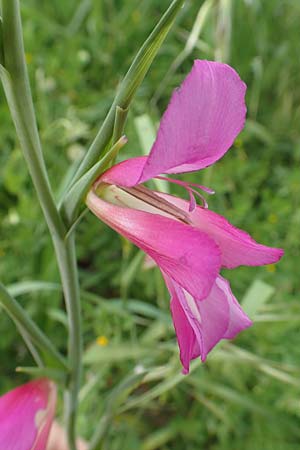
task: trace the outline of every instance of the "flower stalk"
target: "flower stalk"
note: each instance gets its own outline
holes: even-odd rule
[[[3,30],[3,63],[0,67],[0,75],[22,150],[40,202],[53,242],[61,277],[69,325],[69,333],[68,354],[70,373],[68,378],[65,397],[67,432],[70,450],[76,450],[75,427],[81,372],[82,347],[81,342],[81,318],[79,288],[74,240],[74,234],[69,235],[66,239],[67,230],[55,202],[46,171],[34,110],[25,58],[20,11],[20,5],[18,0],[2,0]]]
[[[51,233],[63,237],[65,232],[65,227],[56,207],[47,174],[43,157],[34,110],[26,65],[21,22],[19,0],[2,0],[2,4],[3,24],[2,28],[3,46],[3,63],[0,67],[0,76],[20,142],[23,153],[26,161],[46,220]]]

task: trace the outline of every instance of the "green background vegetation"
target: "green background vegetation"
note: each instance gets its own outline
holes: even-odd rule
[[[206,1],[197,19],[202,2],[188,0],[137,95],[130,112],[126,130],[129,142],[120,155],[121,159],[148,151],[151,144],[151,126],[156,127],[172,92],[191,68],[193,59],[220,59],[231,64],[247,84],[248,121],[244,130],[226,156],[213,167],[184,178],[215,188],[216,195],[208,199],[210,207],[253,235],[259,242],[285,248],[285,256],[277,266],[237,269],[223,274],[230,279],[233,291],[255,321],[254,326],[233,342],[221,344],[213,351],[204,365],[196,361],[189,376],[181,376],[176,342],[169,312],[169,297],[157,269],[144,270],[141,253],[90,214],[79,225],[77,236],[84,321],[85,371],[79,422],[81,435],[89,438],[97,426],[103,429],[102,448],[110,450],[142,449],[279,450],[298,449],[300,440],[299,332],[300,318],[299,286],[300,220],[300,86],[299,32],[300,3],[293,0],[224,0]],[[68,176],[74,170],[105,116],[120,81],[136,52],[169,4],[170,0],[21,0],[27,58],[40,130],[51,180],[58,199]],[[0,211],[1,231],[0,254],[0,277],[62,351],[66,348],[66,321],[53,250],[42,215],[17,142],[2,89],[0,91]],[[1,393],[28,378],[14,373],[15,366],[31,366],[32,361],[12,322],[0,311],[0,351]],[[201,31],[189,48],[193,26],[202,22]],[[99,419],[105,411],[109,425]]]

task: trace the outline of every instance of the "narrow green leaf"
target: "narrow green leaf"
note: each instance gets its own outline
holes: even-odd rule
[[[137,360],[145,356],[149,355],[149,347],[127,344],[110,344],[106,347],[102,347],[97,344],[94,344],[87,350],[84,356],[83,360],[86,365],[104,363],[109,363],[118,362],[126,360]],[[156,353],[157,349],[155,351],[151,350],[152,354]]]
[[[125,406],[122,408],[122,412],[126,411],[132,408],[144,406],[154,399],[160,396],[174,387],[185,379],[184,375],[179,371],[176,373],[171,373],[169,377],[156,385],[155,387],[140,395],[132,398],[127,401]]]
[[[113,389],[107,400],[104,412],[102,415],[98,425],[92,438],[89,450],[94,450],[98,448],[103,441],[108,431],[111,424],[112,424],[112,420],[115,414],[118,413],[118,407],[123,403],[124,403],[132,391],[138,387],[142,381],[144,377],[146,372],[142,371],[143,372],[131,374],[127,377]]]
[[[68,320],[66,312],[61,309],[56,308],[52,308],[47,311],[48,316],[53,320],[61,324],[65,327],[66,331],[68,328]]]
[[[175,426],[171,424],[171,425],[155,431],[148,436],[143,442],[141,450],[151,450],[160,449],[171,440],[178,434],[178,430]]]
[[[139,51],[121,84],[120,88],[117,94],[109,112],[102,126],[82,162],[73,180],[73,184],[96,163],[102,153],[107,146],[112,137],[117,106],[124,110],[128,109],[137,90],[147,73],[156,55],[173,24],[177,14],[184,4],[184,0],[173,0],[170,6]]]
[[[79,31],[80,27],[85,19],[90,10],[92,6],[92,0],[81,0],[77,8],[66,29],[66,34],[70,36],[73,36]]]
[[[261,364],[259,367],[260,370],[266,374],[284,383],[292,385],[296,387],[299,387],[299,378],[291,375],[283,371],[266,364]]]
[[[260,280],[255,280],[250,287],[242,299],[241,304],[245,312],[251,317],[253,317],[269,299],[273,294],[275,290],[272,286]]]
[[[44,367],[44,363],[39,351],[38,350],[32,342],[30,337],[24,328],[17,323],[15,323],[18,331],[19,333],[23,339],[27,347],[38,367],[40,368]]]
[[[142,149],[144,155],[148,154],[155,140],[156,133],[154,125],[149,115],[147,114],[143,114],[134,118],[134,122],[138,136]]]
[[[116,110],[115,119],[113,133],[112,143],[115,144],[121,137],[122,136],[126,121],[128,113],[128,108],[124,109],[117,105]]]
[[[16,372],[29,374],[30,375],[36,377],[46,377],[58,382],[59,383],[63,384],[65,381],[66,377],[66,373],[63,371],[47,367],[16,367]]]
[[[145,376],[148,370],[142,370],[137,373],[130,374],[123,380],[113,389],[108,398],[107,405],[108,409],[112,410],[114,409],[126,400],[130,393],[141,383]]]
[[[210,382],[207,380],[202,384],[199,383],[202,388],[207,392],[208,392],[212,395],[219,397],[227,401],[259,414],[263,416],[268,416],[269,412],[266,408],[264,408],[259,405],[250,397],[224,385],[218,383]]]
[[[134,314],[138,314],[146,317],[152,319],[157,319],[166,324],[171,326],[171,319],[170,314],[162,310],[154,305],[138,300],[132,299],[128,299],[126,304],[129,311]],[[122,300],[114,299],[109,302],[110,306],[114,306],[117,310],[122,306]]]
[[[267,127],[253,120],[249,119],[247,119],[243,133],[243,135],[253,137],[253,136],[258,139],[265,144],[270,146],[274,145],[274,137]]]
[[[168,370],[164,372],[166,376],[164,380],[159,383],[155,386],[144,393],[138,396],[130,398],[122,408],[122,413],[132,408],[144,406],[154,399],[160,396],[166,392],[173,388],[178,384],[182,382],[187,382],[189,377],[187,377],[181,373],[178,365],[172,370]],[[192,361],[190,368],[190,375],[201,363],[200,359],[199,359]],[[147,376],[145,376],[145,382],[147,382]],[[151,373],[149,373],[149,377],[151,380]]]
[[[15,323],[17,327],[22,329],[22,334],[24,333],[28,336],[35,347],[39,348],[49,363],[51,363],[54,367],[58,367],[64,370],[68,369],[67,365],[64,359],[57,351],[47,337],[33,321],[27,313],[9,293],[0,282],[0,304]]]
[[[62,205],[61,208],[70,227],[76,220],[76,213],[80,206],[84,197],[87,193],[92,184],[99,175],[107,169],[110,163],[116,156],[122,147],[126,144],[127,140],[126,136],[122,136],[111,148],[107,154],[99,161],[87,172],[82,176],[70,190],[66,196]]]
[[[0,15],[0,64],[3,65],[4,63],[4,58],[3,41],[3,31],[2,18]]]
[[[145,331],[141,337],[140,340],[141,343],[147,346],[156,345],[159,341],[164,339],[167,333],[168,328],[165,323],[158,320],[146,327]]]
[[[27,281],[23,282],[15,283],[6,287],[8,291],[11,296],[16,297],[24,294],[31,293],[37,291],[42,291],[46,290],[47,291],[51,290],[60,291],[61,289],[61,285],[57,283],[55,283],[39,281],[31,280],[33,281]]]
[[[121,278],[121,284],[122,288],[127,290],[131,284],[135,277],[139,267],[141,264],[144,257],[144,253],[142,251],[138,251],[131,261],[129,263],[127,267],[123,272]]]

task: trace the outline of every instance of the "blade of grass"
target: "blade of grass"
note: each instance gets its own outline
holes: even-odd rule
[[[40,349],[44,355],[50,360],[55,367],[58,367],[64,370],[68,370],[68,367],[64,359],[53,346],[46,336],[29,316],[27,313],[19,304],[8,292],[0,282],[0,304],[15,323],[22,331],[22,335],[25,334],[26,338],[29,337],[34,346]]]

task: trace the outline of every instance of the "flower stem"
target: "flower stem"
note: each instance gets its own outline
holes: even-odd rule
[[[50,186],[44,162],[42,152],[34,110],[25,59],[20,12],[19,0],[2,0],[3,28],[3,45],[4,59],[0,74],[8,102],[24,156],[26,160],[46,220],[51,233],[63,237],[65,233],[65,227],[56,207]]]
[[[0,75],[21,146],[26,161],[53,241],[61,277],[69,324],[69,332],[68,355],[70,371],[67,383],[66,394],[66,412],[67,432],[70,450],[76,450],[76,444],[75,427],[81,371],[82,348],[81,339],[81,319],[79,290],[74,238],[73,232],[66,239],[67,229],[55,203],[48,178],[41,147],[30,88],[25,58],[19,0],[2,0],[3,31],[3,58],[0,68]]]
[[[68,440],[70,450],[76,450],[76,436],[75,429],[78,404],[78,395],[80,387],[82,367],[82,348],[81,325],[81,312],[79,287],[75,247],[75,236],[72,232],[63,242],[59,241],[55,243],[57,259],[61,276],[69,324],[69,333],[68,356],[70,369],[70,373],[65,394],[65,416]]]

